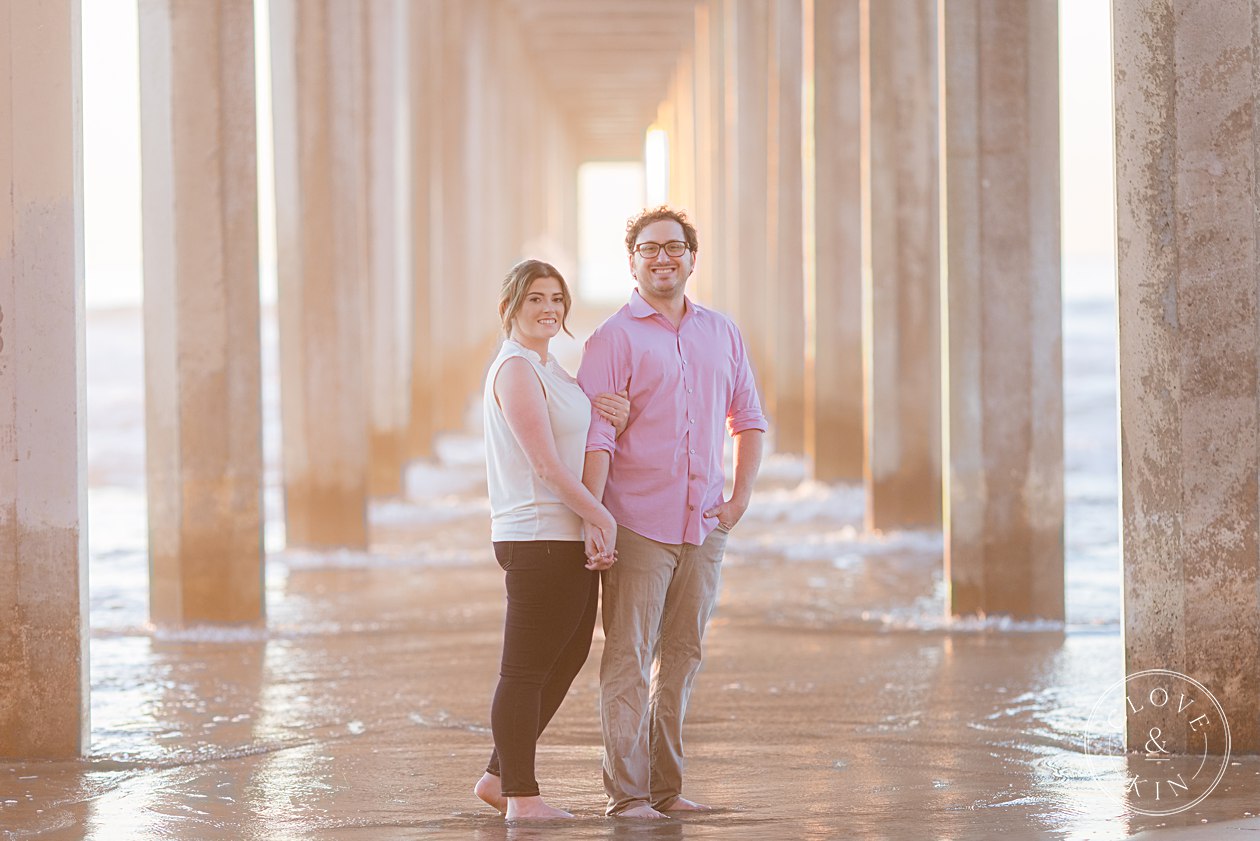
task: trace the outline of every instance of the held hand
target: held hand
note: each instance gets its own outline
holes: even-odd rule
[[[589,556],[584,568],[594,571],[601,571],[610,568],[616,561],[616,549],[608,549],[602,554],[593,556]]]
[[[608,569],[616,561],[616,551],[615,547],[616,533],[615,525],[608,529],[601,528],[586,521],[584,526],[587,537],[586,544],[587,561],[585,568],[594,571]]]
[[[731,530],[743,516],[747,508],[747,503],[741,504],[732,499],[722,502],[704,512],[705,518],[717,518],[719,525],[727,531]]]
[[[584,521],[583,525],[585,548],[585,556],[589,559],[603,555],[605,550],[605,545],[604,536],[602,530],[588,521]]]
[[[615,436],[620,436],[627,426],[630,408],[628,389],[613,393],[603,393],[597,396],[592,403],[599,414],[613,425],[615,430]]]

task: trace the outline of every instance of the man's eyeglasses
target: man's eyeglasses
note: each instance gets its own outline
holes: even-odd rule
[[[690,249],[685,241],[670,241],[663,244],[652,242],[637,243],[633,250],[645,259],[651,259],[657,257],[662,247],[668,256],[676,258],[684,255]]]

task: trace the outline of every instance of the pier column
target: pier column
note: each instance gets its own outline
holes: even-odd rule
[[[541,234],[559,261],[556,265],[566,276],[572,286],[576,288],[578,279],[578,169],[577,146],[573,133],[554,102],[548,102],[547,107],[553,116],[544,125],[540,153],[544,169],[541,195],[542,211],[540,218]]]
[[[805,355],[804,204],[802,197],[802,98],[804,37],[801,0],[780,0],[773,7],[771,27],[773,33],[769,101],[770,150],[769,205],[771,209],[769,244],[769,271],[765,284],[769,297],[769,311],[773,320],[771,358],[773,391],[767,396],[773,418],[775,448],[779,453],[804,453],[804,359]]]
[[[1260,752],[1260,618],[1257,481],[1260,416],[1257,399],[1260,322],[1256,164],[1260,138],[1253,117],[1260,102],[1255,80],[1260,69],[1256,42],[1260,13],[1253,3],[1234,0],[1207,4],[1118,0],[1113,5],[1116,121],[1120,428],[1126,673],[1161,667],[1182,672],[1206,685],[1225,708],[1236,752]]]
[[[862,207],[863,263],[865,389],[865,483],[867,528],[939,527],[941,520],[940,289],[939,267],[936,30],[936,0],[862,0],[862,84],[865,97],[862,125]]]
[[[945,563],[951,613],[1063,619],[1063,424],[1060,282],[1057,3],[1009,3],[992,0],[950,0],[941,6],[941,66],[945,137],[942,142],[944,339],[943,392],[948,431],[943,452]]]
[[[550,229],[558,239],[558,246],[575,268],[578,264],[579,242],[579,200],[578,179],[581,162],[579,157],[577,140],[562,116],[557,112],[557,118],[552,124],[553,139],[547,156],[554,176],[550,188],[555,193],[548,202],[550,210],[548,216]],[[553,103],[553,109],[558,107]]]
[[[688,215],[696,225],[701,241],[697,271],[688,287],[701,303],[730,313],[734,290],[730,274],[730,228],[727,221],[736,217],[728,203],[731,188],[727,162],[730,140],[727,135],[726,104],[726,44],[727,4],[720,0],[705,0],[697,4],[693,50],[694,58],[694,183],[696,202]]]
[[[374,496],[398,496],[402,490],[402,471],[407,458],[407,434],[410,421],[411,375],[412,279],[403,245],[410,232],[403,229],[411,196],[408,186],[409,154],[405,159],[401,153],[406,149],[406,110],[399,105],[407,100],[404,61],[406,22],[404,0],[377,0],[363,5],[367,32],[366,85],[367,117],[363,125],[368,152],[367,245],[369,256],[369,277],[366,381],[370,389],[370,493]]]
[[[440,3],[441,33],[440,58],[440,94],[429,117],[439,128],[437,156],[439,170],[435,182],[440,212],[433,217],[434,251],[437,268],[430,290],[432,307],[438,323],[433,324],[433,341],[440,352],[435,355],[438,387],[435,396],[439,431],[462,430],[464,400],[474,367],[468,362],[475,345],[469,337],[467,308],[483,296],[489,285],[476,271],[478,252],[470,251],[467,218],[473,185],[467,177],[470,169],[469,126],[475,104],[470,82],[469,3]],[[487,303],[493,312],[495,298]]]
[[[814,478],[821,481],[860,481],[863,474],[863,403],[861,287],[859,0],[805,0],[806,42],[806,152],[803,178],[805,187],[806,283],[805,449]]]
[[[24,0],[0,0],[0,177],[5,178],[0,207],[0,756],[22,759],[72,759],[85,753],[89,736],[88,630],[84,373],[84,315],[80,5],[78,1],[31,3]]]
[[[495,35],[507,11],[493,0],[465,0],[465,40],[462,47],[467,61],[465,152],[461,188],[465,190],[464,243],[469,265],[469,282],[461,309],[464,327],[460,339],[468,348],[462,356],[464,372],[459,381],[456,395],[461,411],[466,411],[470,400],[481,392],[485,371],[503,335],[497,327],[497,299],[502,279],[518,258],[517,243],[510,241],[507,193],[519,186],[507,187],[509,181],[520,183],[504,177],[505,146],[511,142],[502,129],[503,104],[509,97],[503,76],[498,71],[503,58]]]
[[[492,91],[485,129],[488,139],[485,147],[486,175],[484,198],[486,212],[493,215],[496,226],[494,241],[502,248],[492,266],[502,266],[501,272],[524,256],[522,214],[520,210],[534,170],[525,175],[532,141],[516,141],[514,127],[525,125],[523,107],[529,94],[524,82],[529,68],[523,61],[522,50],[515,37],[514,16],[508,8],[491,7],[487,34],[488,78],[485,83]],[[511,190],[503,189],[506,184],[515,184]]]
[[[492,3],[487,6],[483,35],[485,47],[481,86],[487,93],[483,121],[475,130],[479,137],[483,164],[481,168],[480,211],[469,223],[474,230],[478,218],[493,220],[493,229],[488,232],[494,247],[487,254],[489,261],[484,272],[486,295],[480,295],[472,301],[469,310],[483,342],[492,342],[496,349],[501,335],[493,335],[497,314],[494,305],[501,279],[509,267],[525,257],[522,208],[529,181],[524,172],[535,173],[537,166],[529,163],[531,146],[537,135],[532,126],[544,112],[540,110],[527,117],[524,109],[530,94],[527,85],[530,65],[519,39],[519,26],[512,11],[504,4]],[[488,352],[476,359],[478,365],[467,385],[471,386],[484,381],[484,372],[492,356]],[[519,132],[533,135],[529,141],[520,141],[514,136]]]
[[[287,540],[292,547],[365,547],[369,448],[364,325],[368,291],[364,240],[366,159],[363,128],[366,118],[363,85],[365,37],[362,15],[356,4],[331,0],[271,0],[275,140],[283,458]]]
[[[686,210],[691,218],[695,212],[695,119],[696,111],[694,81],[694,47],[688,43],[683,49],[675,68],[670,87],[669,98],[672,119],[669,128],[669,190],[670,204]]]
[[[154,623],[255,622],[263,619],[262,479],[257,190],[253,2],[245,0],[206,5],[146,0],[139,5],[142,130],[146,432],[150,573],[150,612]]]
[[[727,75],[732,88],[726,100],[729,152],[730,215],[726,221],[733,236],[732,259],[724,278],[714,280],[734,287],[726,299],[746,342],[760,392],[767,393],[773,382],[770,360],[771,322],[767,287],[770,263],[767,239],[770,209],[766,201],[769,174],[768,85],[770,4],[765,0],[742,0],[727,6]]]
[[[697,298],[711,307],[726,309],[726,296],[728,292],[726,243],[730,239],[727,229],[727,192],[729,188],[725,160],[727,146],[725,108],[725,26],[723,0],[709,0],[696,6],[695,21],[695,168],[696,190],[695,222],[700,238],[699,267],[694,280]]]
[[[409,268],[411,279],[411,367],[407,455],[412,458],[431,457],[433,450],[437,421],[435,404],[437,400],[438,348],[434,342],[436,315],[433,305],[433,287],[441,280],[436,270],[434,224],[442,209],[436,204],[437,168],[435,157],[439,127],[433,116],[440,111],[438,78],[441,38],[440,0],[415,0],[406,5],[406,15],[408,79],[407,86],[409,133]]]

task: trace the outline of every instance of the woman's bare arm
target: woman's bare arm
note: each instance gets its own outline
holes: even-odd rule
[[[602,531],[605,545],[615,540],[616,521],[608,511],[564,464],[560,458],[552,431],[542,384],[528,361],[518,356],[505,361],[497,374],[493,390],[510,428],[539,479],[582,519],[595,525]]]

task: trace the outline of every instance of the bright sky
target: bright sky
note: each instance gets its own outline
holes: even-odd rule
[[[136,0],[93,0],[82,4],[83,36],[85,248],[88,302],[90,306],[137,305],[141,297],[139,113]],[[1110,4],[1096,0],[1059,0],[1061,27],[1062,237],[1068,286],[1078,275],[1087,284],[1109,284],[1114,248],[1110,42]],[[644,203],[645,191],[656,193],[658,179],[647,179],[641,166],[585,167],[578,187],[585,225],[581,235],[583,291],[602,298],[624,295],[625,262],[620,246],[625,219]],[[274,213],[270,198],[271,170],[269,80],[266,74],[269,55],[264,15],[260,15],[256,46],[260,75],[259,169],[262,282],[264,299],[274,299]],[[1089,263],[1095,270],[1075,275],[1072,266]]]
[[[1060,0],[1061,157],[1063,169],[1061,182],[1063,251],[1066,257],[1089,257],[1113,262],[1115,249],[1114,178],[1113,164],[1114,144],[1112,92],[1110,3],[1099,0]]]

